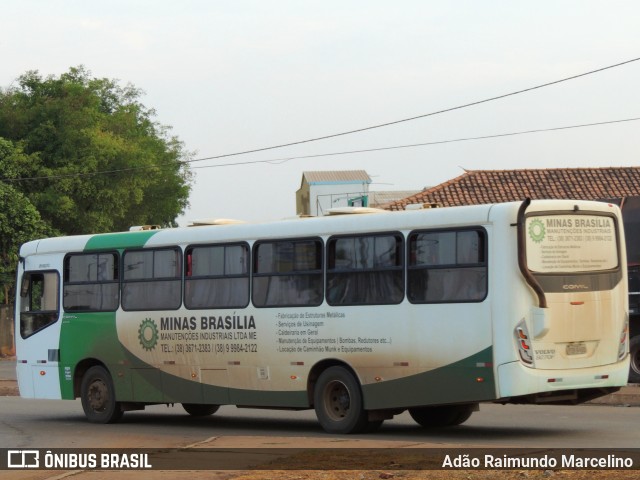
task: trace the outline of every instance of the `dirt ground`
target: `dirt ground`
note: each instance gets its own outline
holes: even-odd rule
[[[17,386],[16,381],[10,380],[0,380],[0,396],[18,396],[19,392]]]
[[[591,470],[577,471],[539,471],[531,470],[519,471],[515,470],[509,471],[497,471],[493,470],[475,471],[462,470],[456,471],[379,471],[363,470],[360,471],[256,471],[231,478],[238,480],[255,480],[269,478],[275,478],[283,480],[344,480],[348,479],[367,480],[387,479],[404,480],[430,479],[437,480],[488,480],[492,479],[503,480],[536,480],[540,479],[567,480],[582,480],[601,479],[605,480],[622,479],[638,479],[638,471],[595,471]]]
[[[425,458],[424,451],[418,451],[414,454],[403,451],[379,449],[372,449],[367,452],[359,452],[356,457],[342,458],[340,452],[329,450],[325,453],[316,451],[304,452],[271,462],[268,467],[274,470],[259,470],[243,473],[232,478],[244,480],[255,480],[267,478],[275,478],[285,480],[336,480],[341,479],[371,480],[382,479],[409,480],[421,479],[452,480],[510,479],[523,480],[551,479],[555,480],[628,479],[640,478],[640,471],[590,470],[526,470],[522,469],[506,470],[440,470],[434,459]],[[317,464],[320,456],[325,456],[326,465],[334,466],[337,470],[305,470],[305,465],[312,463]],[[341,465],[350,464],[350,470],[340,470]]]

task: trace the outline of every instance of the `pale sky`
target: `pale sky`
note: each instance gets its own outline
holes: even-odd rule
[[[118,79],[146,91],[142,103],[157,110],[156,120],[170,127],[197,159],[308,139],[415,116],[508,93],[640,57],[640,1],[574,0],[499,1],[411,0],[392,1],[114,0],[103,2],[80,0],[0,0],[0,84],[4,89],[29,69],[56,76],[81,63],[96,77]],[[295,216],[295,194],[305,170],[366,170],[373,178],[372,190],[408,190],[432,186],[462,174],[464,169],[494,169],[626,166],[639,165],[640,121],[604,126],[380,152],[218,168],[197,168],[188,212],[177,220],[182,225],[197,218],[220,217],[259,221]],[[193,167],[455,139],[640,117],[640,61],[610,70],[493,102],[367,132],[267,152],[195,163]]]

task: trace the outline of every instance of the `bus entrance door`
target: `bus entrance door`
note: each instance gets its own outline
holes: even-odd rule
[[[38,258],[38,265],[25,265],[25,271],[19,272],[20,288],[17,310],[19,314],[16,320],[17,324],[16,346],[19,353],[17,361],[17,375],[20,392],[23,397],[61,399],[59,363],[60,359],[59,340],[60,322],[59,289],[60,279],[58,271],[51,269],[45,258]],[[35,266],[39,269],[30,269]]]

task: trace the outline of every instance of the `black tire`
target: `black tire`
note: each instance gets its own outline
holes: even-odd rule
[[[630,339],[630,346],[629,344],[630,354],[629,383],[640,383],[640,335],[636,335]]]
[[[314,406],[319,423],[327,433],[346,434],[362,432],[368,427],[367,413],[363,407],[362,395],[359,383],[345,367],[335,366],[327,369],[319,377],[314,390]]]
[[[424,428],[432,428],[454,426],[462,424],[469,418],[476,408],[475,404],[469,405],[457,405],[428,407],[410,408],[409,413],[414,420]]]
[[[115,391],[111,377],[108,371],[102,366],[93,366],[84,374],[81,385],[81,400],[84,412],[88,420],[93,423],[107,424],[117,422],[122,417],[123,413],[120,403],[115,400]]]
[[[183,408],[189,415],[197,417],[209,416],[217,412],[219,408],[219,405],[207,404],[195,404],[183,403],[182,406]]]

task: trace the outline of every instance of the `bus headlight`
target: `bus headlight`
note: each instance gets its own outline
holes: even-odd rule
[[[627,315],[620,338],[618,353],[618,361],[622,360],[625,356],[627,354],[628,348],[629,328],[629,324],[628,315]]]
[[[520,358],[525,364],[529,366],[533,366],[533,358],[531,344],[530,339],[526,325],[524,319],[516,326],[514,332]]]

